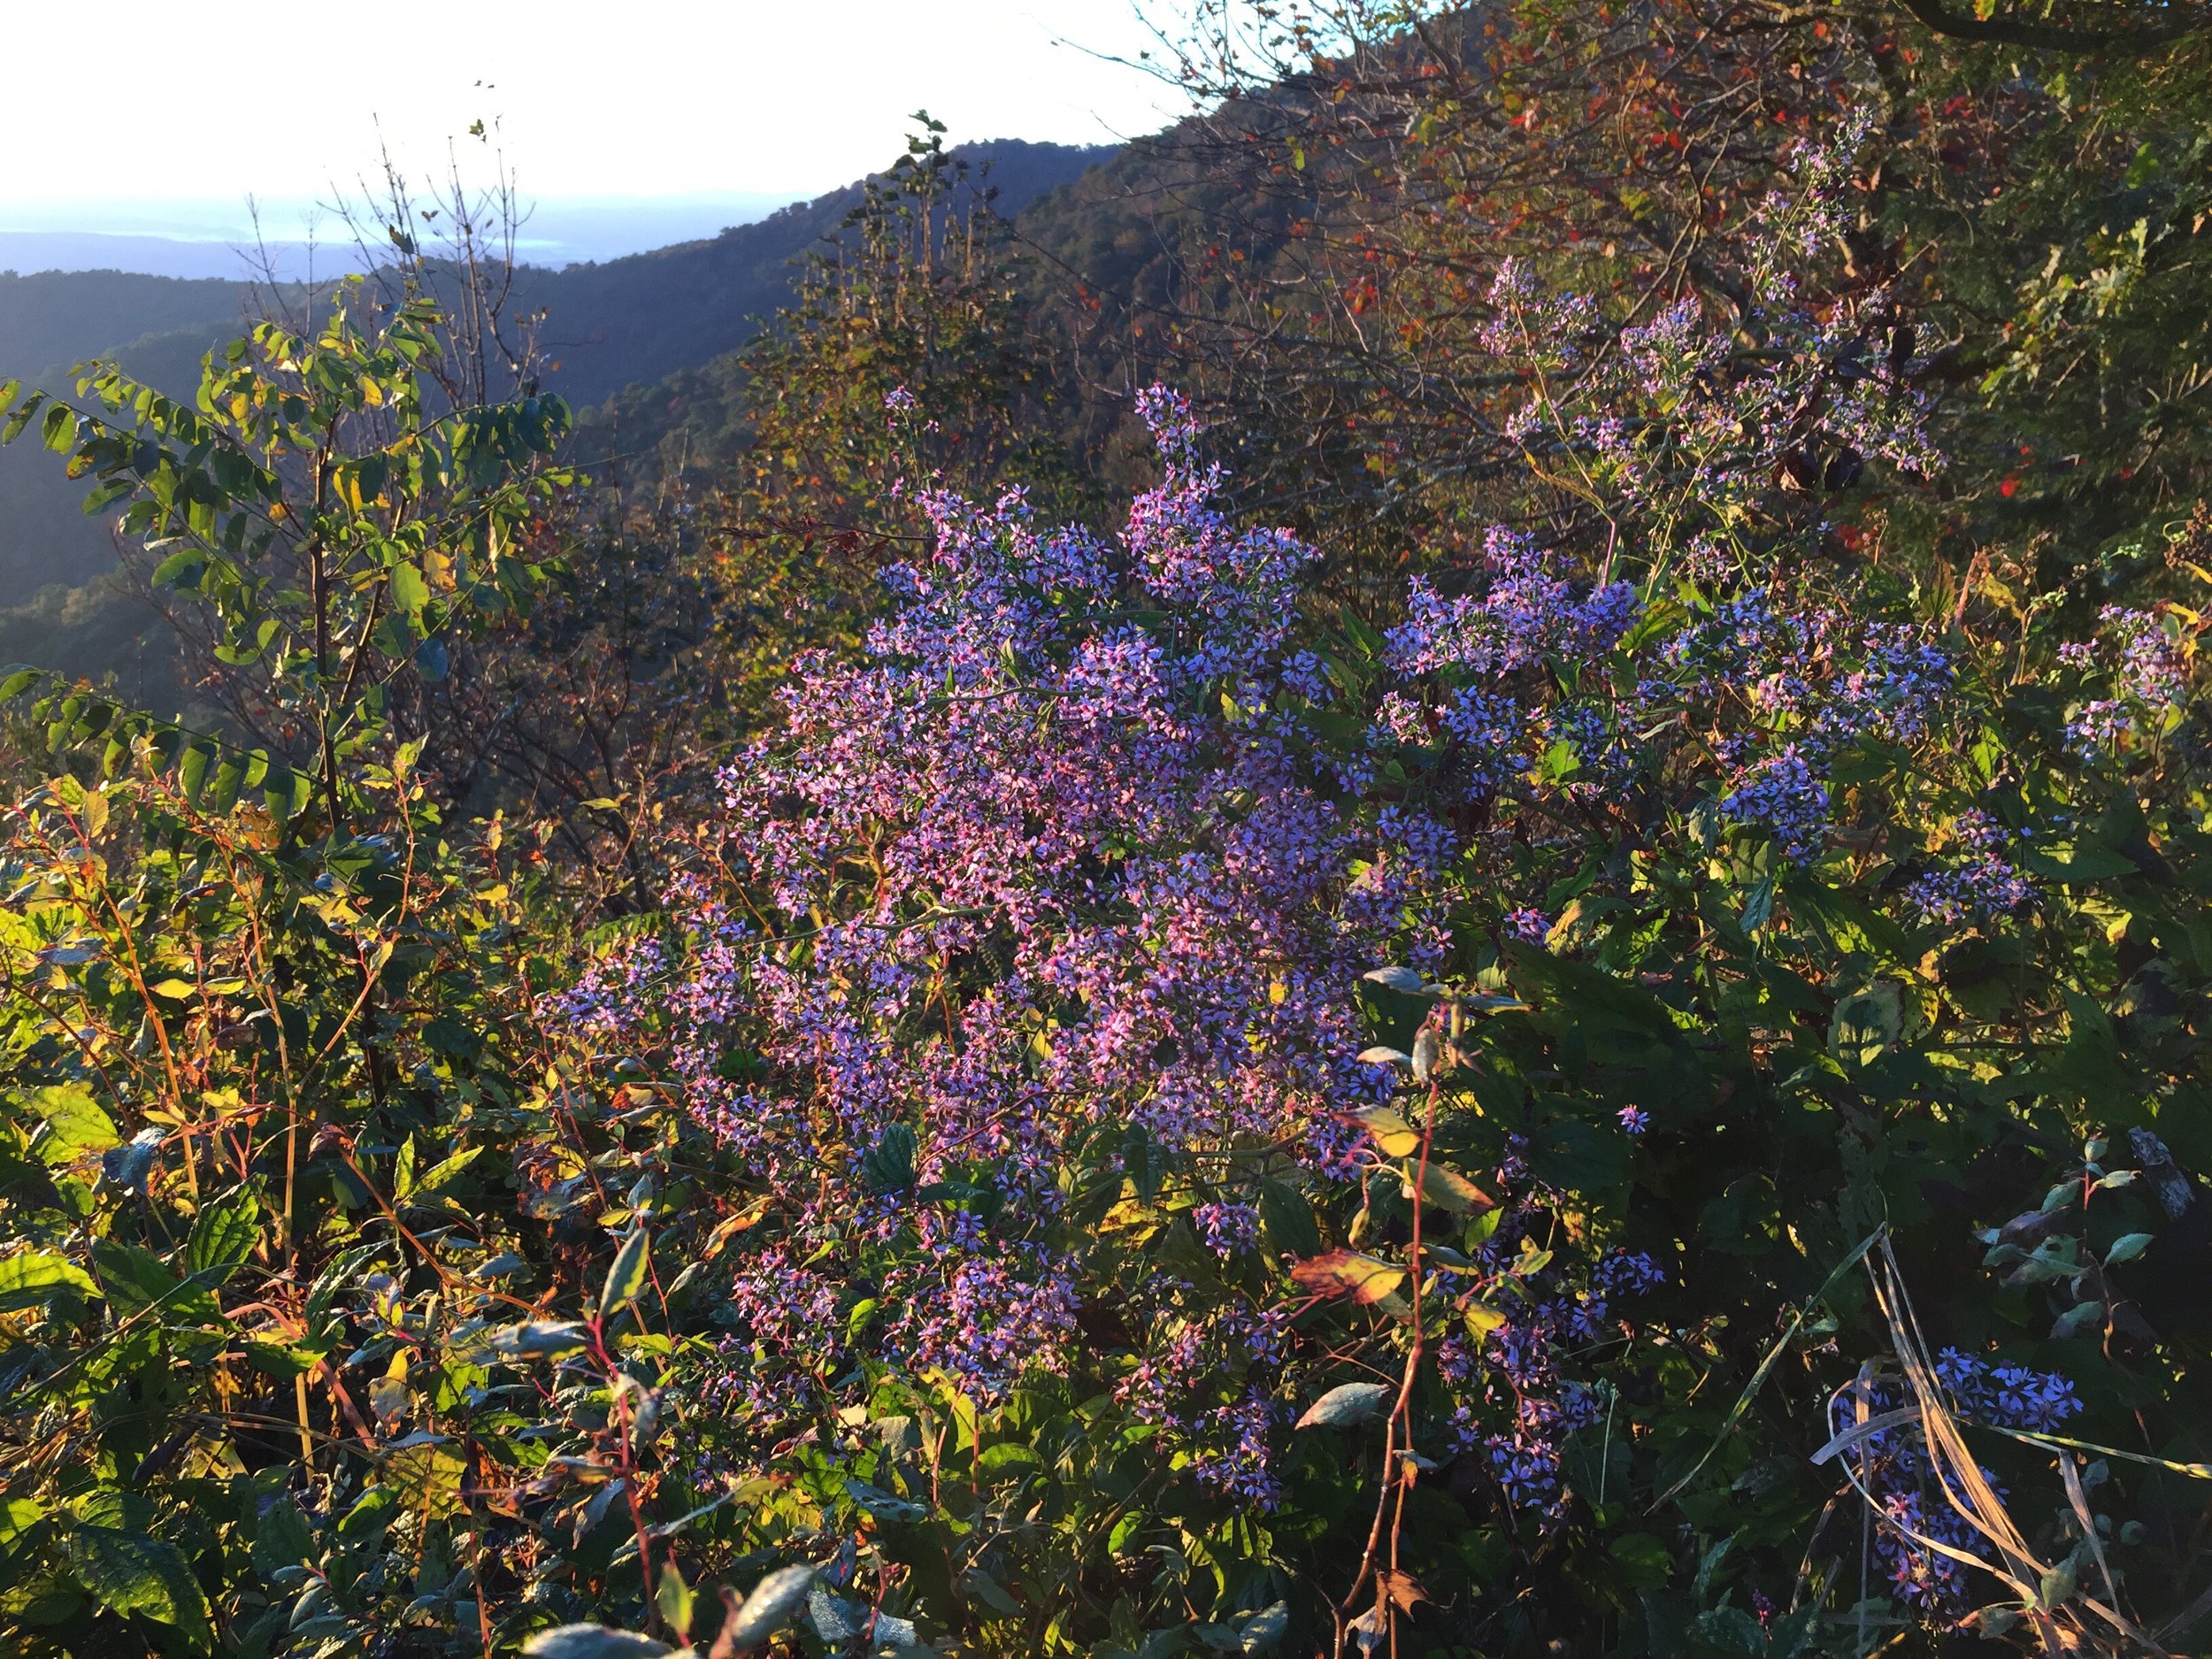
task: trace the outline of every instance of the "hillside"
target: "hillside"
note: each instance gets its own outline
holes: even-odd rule
[[[713,237],[622,258],[522,273],[515,305],[543,313],[542,338],[551,365],[544,384],[582,408],[707,364],[741,346],[789,296],[793,262],[838,229],[864,189],[861,181]],[[68,365],[91,356],[112,356],[132,373],[176,396],[192,390],[202,355],[238,332],[250,296],[243,284],[101,272],[0,275],[0,379],[17,377],[61,390]],[[21,605],[49,584],[76,585],[109,568],[113,555],[105,526],[81,514],[81,494],[42,452],[21,448],[0,452],[0,605]],[[994,192],[999,211],[1009,213],[1074,179],[1112,150],[1000,140],[963,147],[953,153],[970,166],[971,188]]]
[[[546,383],[580,408],[598,404],[622,389],[702,365],[744,344],[791,293],[792,262],[836,231],[863,196],[857,182],[807,203],[795,204],[755,224],[729,229],[719,236],[616,260],[531,274],[523,302],[545,310],[544,344],[558,365]],[[952,154],[969,164],[974,187],[993,193],[1000,212],[1013,214],[1114,154],[1113,149],[1001,141],[959,147]]]

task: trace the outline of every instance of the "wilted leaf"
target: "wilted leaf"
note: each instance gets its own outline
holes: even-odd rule
[[[1337,1248],[1294,1264],[1290,1271],[1293,1281],[1311,1294],[1328,1297],[1348,1296],[1370,1305],[1390,1294],[1407,1278],[1405,1269],[1379,1258],[1348,1249]]]
[[[1316,1426],[1348,1426],[1380,1417],[1397,1391],[1386,1384],[1370,1382],[1356,1382],[1340,1385],[1328,1391],[1314,1402],[1297,1421],[1296,1427],[1301,1429]]]
[[[1409,1574],[1394,1568],[1383,1570],[1379,1576],[1380,1586],[1387,1599],[1402,1611],[1410,1614],[1417,1603],[1430,1599],[1423,1586]]]
[[[1426,1084],[1435,1076],[1442,1057],[1441,1046],[1434,1027],[1425,1025],[1416,1036],[1410,1059],[1412,1075],[1417,1083]]]
[[[105,1150],[102,1159],[102,1177],[108,1183],[129,1192],[144,1193],[160,1147],[165,1137],[164,1132],[155,1127],[139,1131],[128,1143]]]
[[[1373,1046],[1363,1050],[1356,1056],[1359,1063],[1374,1064],[1410,1064],[1410,1056],[1403,1051],[1386,1046]]]

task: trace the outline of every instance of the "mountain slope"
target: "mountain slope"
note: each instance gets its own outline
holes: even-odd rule
[[[544,313],[541,336],[552,364],[543,383],[581,408],[706,365],[742,345],[790,296],[794,261],[837,232],[864,188],[860,182],[708,239],[610,261],[521,273],[514,300],[518,308]],[[243,329],[249,292],[242,285],[101,272],[0,275],[0,373],[65,390],[66,366],[89,356],[113,356],[131,373],[176,396],[193,392],[202,356]],[[48,584],[77,584],[111,567],[113,553],[105,523],[81,516],[82,489],[64,479],[58,461],[28,442],[0,453],[0,606],[22,604]],[[998,209],[1008,213],[1076,178],[1112,150],[1000,140],[961,147],[951,153],[969,165],[971,187],[995,192]]]
[[[765,318],[790,298],[793,262],[837,231],[864,193],[857,183],[705,241],[680,244],[630,257],[531,274],[521,296],[525,303],[547,313],[541,340],[558,367],[546,376],[546,385],[580,407],[597,404],[622,390],[703,365],[748,342]],[[995,193],[996,210],[1011,215],[1114,153],[1112,148],[997,141],[958,147],[950,153],[969,164],[972,186]]]

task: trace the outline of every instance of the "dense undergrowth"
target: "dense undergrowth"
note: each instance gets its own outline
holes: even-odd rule
[[[158,588],[197,618],[216,723],[189,730],[97,687],[17,672],[0,939],[8,986],[0,1176],[0,1632],[25,1655],[1010,1654],[1862,1655],[1991,1642],[2040,1653],[2185,1651],[2206,1623],[2208,1106],[2200,1039],[2212,972],[2201,632],[2212,546],[2175,399],[2038,475],[2012,440],[2081,422],[2083,365],[2139,363],[2144,314],[2186,355],[2176,289],[2145,254],[2147,314],[2039,289],[2016,351],[1962,388],[1962,353],[1999,349],[1867,252],[1888,126],[1840,96],[1806,118],[1681,280],[1644,303],[1577,255],[1486,262],[1453,360],[1482,365],[1481,443],[1501,447],[1403,561],[1329,542],[1322,479],[1279,530],[1216,457],[1257,445],[1284,405],[1235,428],[1217,359],[1133,396],[1102,455],[1068,439],[1085,394],[1018,349],[1027,318],[987,226],[932,223],[933,138],[867,220],[866,258],[816,267],[786,331],[750,357],[739,472],[718,492],[617,518],[560,459],[565,408],[457,364],[451,321],[426,295],[257,334],[212,361],[191,409],[94,369],[71,403],[14,398],[6,435],[42,439],[149,542]],[[2124,468],[2092,534],[2068,536],[2077,470]]]

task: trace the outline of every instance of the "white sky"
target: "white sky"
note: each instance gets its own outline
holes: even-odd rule
[[[883,165],[902,150],[909,112],[922,107],[951,126],[950,141],[1004,137],[1094,142],[1155,129],[1180,111],[1174,89],[1088,52],[1132,57],[1153,43],[1131,0],[443,0],[390,11],[282,0],[113,0],[81,6],[0,0],[8,142],[0,151],[0,223],[99,227],[106,203],[310,202],[372,165],[380,130],[416,172],[441,159],[447,138],[485,119],[533,197],[814,195]],[[1172,16],[1171,0],[1146,0],[1154,16]]]

